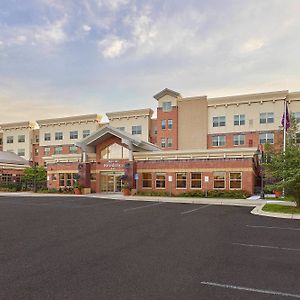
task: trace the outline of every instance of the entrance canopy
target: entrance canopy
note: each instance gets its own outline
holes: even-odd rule
[[[96,146],[104,142],[112,137],[120,138],[122,144],[127,145],[129,150],[136,152],[159,151],[160,148],[153,144],[142,140],[124,131],[118,129],[109,125],[106,125],[90,135],[84,139],[76,143],[76,146],[80,147],[84,151],[90,153],[96,153]]]

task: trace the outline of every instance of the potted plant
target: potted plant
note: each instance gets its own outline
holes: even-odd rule
[[[124,183],[122,189],[124,197],[125,196],[129,196],[131,194],[131,190],[127,181],[125,182]]]

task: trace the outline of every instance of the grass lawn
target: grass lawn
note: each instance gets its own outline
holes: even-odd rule
[[[289,206],[274,204],[265,204],[265,205],[262,210],[264,211],[271,212],[285,213],[294,214],[300,214],[300,208],[293,207]]]

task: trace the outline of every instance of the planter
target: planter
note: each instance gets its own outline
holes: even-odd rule
[[[282,196],[283,192],[281,191],[275,191],[274,189],[273,193],[274,193],[276,198],[280,198]]]
[[[130,196],[131,192],[130,194],[130,189],[128,188],[124,188],[123,191],[123,195],[126,196]]]
[[[74,188],[74,194],[78,195],[82,193],[81,192],[80,188]]]

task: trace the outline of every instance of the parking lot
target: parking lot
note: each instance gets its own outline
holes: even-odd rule
[[[146,202],[70,197],[0,197],[0,299],[165,299],[300,299],[300,221],[253,216],[249,213],[252,208],[245,207],[183,204],[152,202]]]

